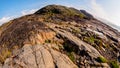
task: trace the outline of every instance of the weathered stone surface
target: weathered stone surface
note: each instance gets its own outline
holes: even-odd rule
[[[56,68],[54,67],[63,68],[77,68],[77,67],[66,55],[62,54],[59,52],[54,50],[49,47],[46,46],[45,48],[43,45],[35,45],[33,46],[27,45],[25,46],[19,51],[18,55],[16,55],[12,58],[6,60],[4,65],[3,68],[14,68],[12,67],[17,68],[23,68],[21,67],[26,68]]]
[[[78,46],[79,46],[80,51],[81,50],[86,50],[84,51],[88,52],[88,54],[92,57],[96,58],[100,56],[100,54],[95,48],[88,44],[80,40],[80,39],[68,32],[63,30],[59,30],[55,29],[53,25],[52,24],[51,28],[62,36],[66,38]]]
[[[73,63],[66,55],[62,54],[59,52],[54,50],[50,50],[51,53],[54,59],[55,63],[58,68],[79,68],[77,66],[73,64]]]

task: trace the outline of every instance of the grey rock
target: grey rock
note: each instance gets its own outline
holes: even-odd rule
[[[20,48],[18,55],[16,55],[13,57],[6,60],[4,65],[3,68],[14,68],[12,67],[17,68],[56,68],[54,67],[63,68],[78,68],[66,55],[59,52],[55,50],[54,50],[48,46],[40,45],[36,45],[30,46],[32,45],[28,45],[24,46],[21,50]]]

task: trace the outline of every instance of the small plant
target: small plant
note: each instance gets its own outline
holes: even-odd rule
[[[117,62],[118,61],[112,61],[111,63],[111,67],[114,68],[119,68],[119,66]]]
[[[72,32],[75,33],[79,33],[80,31],[76,29],[73,29]]]
[[[107,62],[107,58],[106,60],[103,56],[101,56],[97,58],[98,61],[102,63],[106,63]]]
[[[3,63],[5,63],[3,62],[7,59],[6,58],[10,57],[11,53],[8,49],[5,49],[1,51],[0,56],[0,62]]]
[[[74,62],[75,60],[75,56],[74,58],[73,52],[68,52],[67,54],[70,59]]]
[[[85,41],[93,45],[95,41],[95,38],[93,37],[85,37],[84,40]]]
[[[45,43],[51,43],[51,40],[47,39],[46,41],[45,39]]]

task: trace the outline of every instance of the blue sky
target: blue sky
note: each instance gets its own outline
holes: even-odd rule
[[[33,13],[42,7],[43,7],[50,4],[55,4],[64,5],[70,7],[74,7],[78,9],[84,9],[89,12],[95,16],[105,19],[119,26],[120,26],[120,0],[0,0],[0,26],[3,23],[15,18],[19,17],[24,15]]]

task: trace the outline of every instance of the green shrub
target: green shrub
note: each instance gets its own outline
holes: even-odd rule
[[[114,68],[119,68],[119,66],[117,62],[118,61],[112,61],[111,63],[111,67]]]
[[[103,56],[101,56],[97,58],[98,61],[102,63],[106,63],[107,62],[107,58],[106,60]]]

